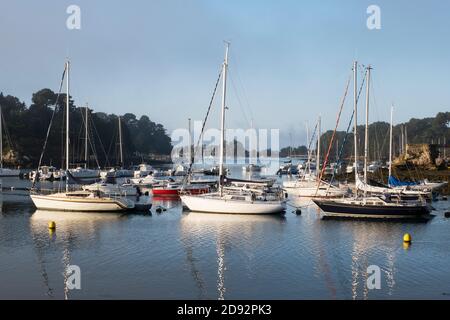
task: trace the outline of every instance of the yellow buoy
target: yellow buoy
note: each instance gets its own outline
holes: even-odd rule
[[[56,223],[54,221],[50,221],[48,224],[48,228],[52,230],[56,229]]]
[[[409,233],[405,233],[407,234],[404,234],[403,238],[403,242],[407,243],[411,243],[412,239],[410,234]]]

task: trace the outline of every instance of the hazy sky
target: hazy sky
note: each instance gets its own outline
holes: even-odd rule
[[[231,40],[227,127],[248,128],[252,117],[255,128],[281,128],[282,144],[289,142],[290,132],[295,144],[305,144],[305,122],[312,127],[318,115],[322,115],[324,128],[332,129],[354,58],[364,64],[373,64],[373,86],[370,117],[371,121],[388,120],[390,103],[396,103],[395,121],[399,122],[414,117],[434,116],[438,111],[450,111],[450,2],[445,0],[435,1],[382,1],[378,0],[316,1],[213,0],[81,1],[72,0],[0,1],[0,91],[17,96],[29,105],[32,92],[48,87],[56,91],[66,56],[72,61],[71,92],[77,104],[89,103],[96,111],[122,114],[130,111],[138,115],[147,114],[152,120],[162,123],[169,131],[187,125],[187,118],[203,119],[224,55],[223,40]],[[81,30],[66,29],[67,8],[71,3],[81,7]],[[381,7],[381,30],[368,30],[366,9],[371,3]],[[339,128],[346,128],[351,110],[351,90]],[[210,124],[217,127],[220,99],[218,95]],[[363,120],[362,108],[358,119]]]

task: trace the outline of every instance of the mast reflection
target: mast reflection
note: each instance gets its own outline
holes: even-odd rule
[[[188,262],[192,270],[192,274],[203,297],[206,292],[204,282],[200,271],[195,265],[193,255],[193,246],[198,243],[201,246],[205,246],[213,240],[216,250],[217,276],[216,283],[217,299],[224,300],[227,292],[226,281],[227,262],[226,255],[229,249],[246,245],[252,245],[245,252],[251,255],[253,248],[263,241],[264,235],[264,230],[260,227],[266,224],[275,224],[281,227],[285,219],[283,215],[250,215],[216,214],[196,212],[190,212],[183,215],[180,223],[183,242],[186,246]],[[251,242],[247,241],[241,241],[251,239]]]
[[[56,251],[62,253],[61,263],[60,268],[62,269],[63,281],[63,294],[65,300],[69,299],[69,290],[67,287],[67,280],[68,276],[66,272],[68,267],[71,263],[71,256],[73,249],[85,243],[85,239],[96,239],[100,237],[99,232],[100,228],[108,224],[124,218],[123,215],[116,213],[97,213],[71,212],[36,210],[30,218],[30,229],[44,286],[48,289],[46,293],[49,297],[54,297],[54,289],[50,285],[50,279],[47,269],[47,264],[46,255],[51,256]],[[56,224],[56,230],[48,230],[48,221],[54,221]]]

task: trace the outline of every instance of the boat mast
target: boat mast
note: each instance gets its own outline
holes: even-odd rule
[[[365,132],[364,163],[364,183],[366,187],[367,185],[367,169],[368,147],[368,138],[369,132],[368,128],[369,124],[369,98],[370,84],[371,68],[370,64],[367,68],[368,74],[367,72],[366,93],[366,107]],[[367,194],[367,189],[365,186],[364,191],[364,198]]]
[[[228,65],[228,54],[230,43],[225,41],[226,45],[225,56],[223,64],[223,79],[222,94],[221,117],[221,133],[220,150],[219,163],[220,161],[219,168],[219,178],[220,194],[222,197],[223,190],[222,181],[224,177],[224,169],[223,165],[224,159],[224,155],[225,133],[225,119],[226,97],[227,71]]]
[[[121,118],[119,114],[118,118],[119,132],[119,141],[120,159],[120,168],[123,168],[123,156],[122,139],[122,133],[121,122]]]
[[[390,135],[389,154],[389,172],[388,181],[392,174],[392,152],[393,134],[393,111],[394,107],[392,104],[391,108],[390,123]]]
[[[317,146],[316,164],[316,172],[317,178],[319,178],[320,166],[320,145],[321,127],[321,117],[319,114],[318,123],[318,129]]]
[[[354,73],[354,152],[355,160],[354,164],[355,174],[355,186],[358,178],[357,163],[358,157],[357,142],[358,144],[357,135],[357,99],[358,101],[357,92],[357,61],[354,61],[353,71]],[[355,188],[356,192],[356,196],[357,194],[357,188]]]
[[[86,103],[85,112],[85,167],[86,170],[88,166],[88,106]]]
[[[69,59],[66,63],[66,73],[67,71],[66,78],[66,129],[66,171],[69,171],[69,115],[70,111],[69,106],[69,96],[70,98],[69,91],[69,84],[70,78],[69,74],[70,68],[70,62]],[[66,193],[68,190],[68,180],[66,177]]]
[[[309,135],[309,129],[308,122],[306,122],[306,138],[307,140],[306,145],[308,146],[307,149],[307,171],[310,175],[311,171],[310,170],[311,154],[309,146],[310,146]]]
[[[188,152],[189,160],[189,165],[191,166],[193,163],[193,157],[194,159],[193,150],[192,140],[191,129],[191,118],[188,118],[188,122],[189,140],[189,154]]]

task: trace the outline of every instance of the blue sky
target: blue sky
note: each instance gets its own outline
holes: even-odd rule
[[[187,125],[187,118],[203,119],[224,54],[223,40],[231,40],[227,125],[234,128],[247,128],[252,117],[256,128],[281,128],[282,145],[288,144],[291,133],[295,144],[305,144],[305,122],[312,126],[320,113],[324,128],[333,129],[340,102],[354,59],[374,66],[370,121],[388,120],[390,103],[396,103],[395,122],[401,122],[413,117],[420,118],[435,115],[438,111],[450,111],[450,46],[448,39],[450,28],[450,1],[381,1],[377,0],[321,1],[266,1],[258,0],[236,1],[153,0],[147,1],[18,1],[0,3],[0,91],[17,96],[28,104],[32,93],[47,86],[56,91],[66,56],[72,60],[72,94],[77,104],[89,103],[96,111],[122,114],[130,111],[139,116],[145,114],[166,126],[169,131]],[[81,7],[81,30],[67,30],[66,25],[66,9],[71,3]],[[381,30],[369,30],[366,26],[366,7],[376,3],[381,9]],[[339,127],[346,128],[351,110],[351,91]],[[218,126],[219,102],[218,98],[209,126]],[[359,119],[363,120],[363,112],[359,112]]]

